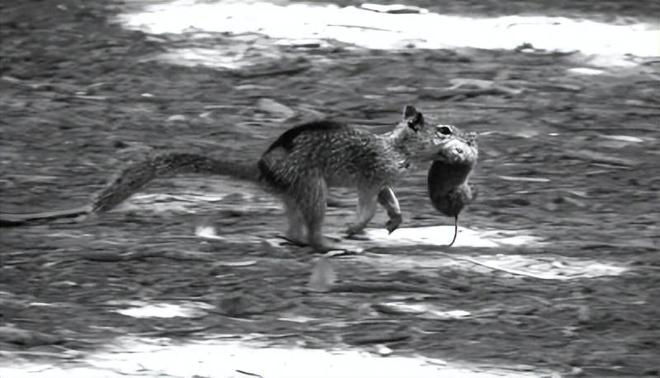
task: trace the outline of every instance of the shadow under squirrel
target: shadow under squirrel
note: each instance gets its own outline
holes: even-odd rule
[[[328,120],[310,122],[288,129],[275,140],[256,163],[249,164],[212,158],[207,156],[185,153],[166,153],[131,165],[124,169],[100,192],[91,205],[67,210],[28,214],[0,214],[0,226],[15,226],[38,220],[72,217],[108,211],[126,199],[155,178],[171,176],[178,173],[196,173],[225,175],[258,182],[266,190],[282,199],[288,223],[286,238],[295,243],[309,245],[318,250],[323,251],[338,248],[323,237],[322,228],[326,207],[328,187],[356,187],[358,194],[357,219],[346,228],[349,235],[361,232],[373,217],[378,202],[386,209],[389,217],[386,227],[390,233],[399,226],[402,220],[399,204],[391,186],[423,162],[437,160],[448,164],[462,155],[463,135],[451,126],[426,124],[423,114],[410,105],[404,107],[402,119],[391,132],[379,135],[356,129],[346,124]]]

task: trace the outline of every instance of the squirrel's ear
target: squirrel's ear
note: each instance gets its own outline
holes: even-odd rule
[[[407,125],[409,127],[416,131],[422,127],[424,121],[422,113],[418,112],[416,108],[410,105],[406,105],[403,110],[403,118]]]

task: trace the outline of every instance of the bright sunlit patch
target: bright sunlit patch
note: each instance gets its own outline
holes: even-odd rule
[[[574,68],[571,68],[567,70],[569,72],[574,74],[583,75],[590,75],[590,76],[603,74],[604,72],[603,70],[585,67],[578,67]]]
[[[245,65],[245,56],[238,54],[228,54],[227,48],[215,49],[196,47],[190,48],[179,48],[162,54],[158,57],[165,62],[187,66],[205,65],[215,67],[237,69]]]
[[[394,255],[366,254],[353,257],[357,260],[362,261],[383,271],[400,270],[414,270],[419,274],[426,272],[433,277],[439,269],[456,268],[482,272],[486,274],[507,274],[515,276],[524,276],[547,280],[564,280],[582,278],[591,278],[603,276],[615,276],[620,275],[628,270],[626,267],[611,263],[598,261],[591,259],[535,254],[530,255],[508,254],[466,255],[458,249],[445,249],[439,248],[437,252],[443,252],[434,256],[432,252],[422,255],[400,254]]]
[[[94,352],[78,363],[69,362],[59,365],[22,361],[0,362],[0,376],[18,378],[38,376],[42,378],[125,377],[129,376],[152,377],[157,376],[239,378],[254,377],[283,378],[347,378],[351,377],[374,378],[414,377],[421,378],[451,377],[458,378],[498,378],[505,377],[517,378],[538,377],[540,372],[546,375],[553,373],[542,369],[532,372],[521,372],[515,366],[509,369],[504,365],[498,366],[490,363],[487,367],[476,367],[421,357],[404,357],[392,355],[385,357],[356,350],[335,350],[271,347],[250,343],[222,341],[196,342],[173,345],[162,339],[134,339],[124,338],[104,350]]]
[[[345,239],[345,234],[338,229],[334,232],[328,232],[326,235],[339,241],[340,247],[352,253],[359,253],[374,247],[420,246],[437,246],[441,249],[451,241],[453,234],[453,226],[435,226],[430,227],[400,228],[390,235],[385,229],[369,228],[365,230],[365,235],[357,240]],[[460,227],[458,237],[453,247],[466,247],[487,248],[510,247],[520,246],[535,247],[544,245],[537,237],[519,232],[494,230],[484,231],[478,231]],[[265,240],[271,248],[288,248],[288,243],[284,243],[284,239],[271,237],[273,232],[277,233],[279,229],[275,228],[267,235],[249,235],[237,234],[217,235],[215,229],[206,227],[201,228],[197,227],[196,233],[198,237],[213,239],[221,239],[231,243],[243,244],[248,243],[256,243],[263,244]]]
[[[204,311],[211,307],[205,303],[195,302],[165,303],[152,303],[137,301],[132,301],[127,303],[121,303],[129,307],[116,310],[117,313],[136,318],[164,318],[183,317],[190,318],[202,316],[207,312]]]
[[[400,302],[392,302],[388,303],[379,303],[376,308],[383,312],[393,314],[397,314],[417,316],[417,317],[431,319],[441,319],[445,320],[450,319],[459,319],[468,318],[471,314],[470,312],[462,310],[449,310],[437,308],[433,305],[417,303],[413,304],[409,304]],[[384,307],[385,311],[382,310]]]
[[[442,246],[446,245],[451,241],[454,230],[453,226],[433,226],[427,227],[401,228],[390,234],[384,229],[370,229],[366,230],[366,235],[371,241],[394,246],[399,245],[403,246],[410,245],[433,245]],[[543,244],[537,237],[520,232],[494,230],[486,231],[471,230],[463,227],[459,227],[459,232],[454,247],[472,247],[493,248],[503,246],[537,246]]]
[[[369,49],[398,49],[411,47],[436,49],[443,48],[469,47],[487,49],[513,49],[524,44],[533,46],[535,50],[566,52],[578,51],[591,58],[592,63],[604,66],[636,65],[627,55],[642,57],[660,56],[660,26],[647,24],[616,25],[592,21],[557,17],[529,16],[511,16],[479,18],[443,15],[430,12],[398,14],[376,12],[355,6],[341,7],[330,4],[309,4],[299,3],[280,5],[264,2],[221,2],[183,0],[162,4],[146,6],[141,12],[123,14],[118,18],[127,27],[155,34],[170,33],[206,34],[210,32],[240,34],[256,33],[273,39],[269,45],[285,43],[292,44],[315,41],[322,45],[329,39]],[[183,48],[167,52],[163,58],[185,64],[197,63],[234,68],[240,66],[242,56],[224,46],[216,48],[210,46],[206,49]],[[251,49],[268,49],[261,40],[259,44],[251,45]]]
[[[207,239],[211,239],[224,240],[225,238],[217,234],[215,228],[211,226],[197,226],[195,229],[195,235],[199,237]]]

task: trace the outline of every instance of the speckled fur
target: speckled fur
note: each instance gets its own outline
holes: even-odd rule
[[[376,135],[355,129],[345,124],[329,121],[314,122],[295,127],[287,131],[271,145],[258,162],[260,180],[270,190],[282,198],[289,222],[287,237],[296,242],[311,244],[314,248],[323,250],[333,248],[323,237],[322,230],[328,187],[355,187],[358,193],[358,209],[356,221],[348,227],[348,234],[360,233],[374,216],[380,192],[386,190],[393,194],[391,187],[404,176],[417,169],[419,164],[437,157],[438,150],[453,138],[438,132],[435,126],[426,124],[422,115],[411,105],[404,108],[403,119],[392,132],[382,135]],[[398,211],[398,202],[388,196],[389,207],[382,203],[390,213],[393,200]]]

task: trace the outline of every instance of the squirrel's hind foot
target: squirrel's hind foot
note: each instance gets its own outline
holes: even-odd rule
[[[300,240],[296,238],[293,238],[287,235],[277,235],[278,238],[283,239],[283,242],[279,244],[282,245],[291,245],[299,247],[305,247],[309,246],[309,243]]]
[[[315,240],[310,240],[310,246],[317,252],[323,253],[331,251],[344,251],[347,249],[339,243],[339,239],[329,238],[324,236]]]
[[[310,247],[316,252],[323,253],[331,251],[341,251],[346,250],[339,243],[339,239],[330,238],[324,237],[321,240],[314,242],[301,241],[301,240],[284,235],[278,235],[278,238],[283,239],[283,242],[279,245],[289,245],[299,247]]]

